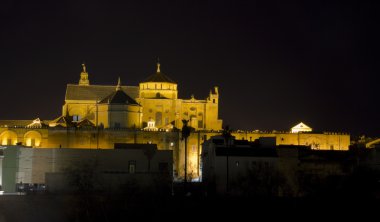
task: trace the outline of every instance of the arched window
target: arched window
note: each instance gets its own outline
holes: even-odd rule
[[[37,131],[28,131],[24,136],[24,144],[27,146],[35,147],[39,147],[41,143],[42,134]]]
[[[0,134],[0,137],[1,145],[17,145],[15,144],[19,141],[17,141],[17,135],[14,131],[8,130],[5,131]]]
[[[155,123],[156,121],[156,126],[161,126],[162,124],[162,112],[156,112],[155,119],[156,119]]]

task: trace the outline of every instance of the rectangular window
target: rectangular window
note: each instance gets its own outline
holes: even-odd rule
[[[77,121],[75,122],[80,121],[81,118],[80,115],[74,115],[73,117],[73,121]]]
[[[203,120],[199,120],[198,123],[198,128],[203,128]]]
[[[116,122],[115,122],[114,126],[116,127],[114,128],[120,128],[120,123]]]
[[[196,152],[196,145],[191,145],[192,152]]]
[[[156,117],[155,125],[158,126],[162,126],[162,112],[156,112],[155,118]]]
[[[128,170],[129,168],[129,173],[132,174],[134,174],[136,169],[136,161],[132,160],[133,161],[129,161],[129,167]]]

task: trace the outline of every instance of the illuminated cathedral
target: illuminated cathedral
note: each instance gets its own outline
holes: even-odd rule
[[[206,99],[197,99],[193,96],[189,99],[178,99],[178,84],[162,72],[158,62],[155,74],[149,76],[137,86],[128,86],[122,85],[120,77],[116,85],[96,85],[90,84],[90,78],[85,65],[83,63],[78,84],[68,84],[66,89],[65,102],[62,108],[62,114],[53,120],[42,120],[38,118],[31,120],[0,120],[0,145],[22,145],[35,148],[77,148],[100,149],[113,149],[116,143],[155,143],[160,150],[173,150],[173,168],[176,176],[183,175],[184,163],[184,142],[181,138],[182,119],[189,120],[189,126],[194,129],[188,139],[187,160],[188,171],[194,177],[200,177],[200,166],[201,144],[212,136],[221,134],[222,122],[218,115],[219,107],[219,87],[213,87]],[[350,143],[350,138],[349,134],[325,132],[315,133],[306,124],[300,123],[290,131],[282,132],[277,131],[265,132],[257,130],[253,131],[233,131],[232,134],[236,139],[252,141],[261,137],[275,137],[276,145],[309,145],[312,149],[331,150],[348,150]]]
[[[65,101],[62,111],[62,115],[56,122],[63,118],[69,118],[76,122],[89,121],[96,126],[107,128],[144,128],[152,130],[182,128],[182,119],[188,119],[191,127],[198,130],[218,130],[222,129],[222,120],[218,119],[218,108],[219,98],[218,87],[214,87],[214,91],[210,91],[209,97],[203,100],[195,99],[193,95],[189,100],[178,98],[178,90],[177,83],[160,71],[160,63],[157,63],[157,72],[147,78],[137,86],[121,86],[120,77],[117,86],[97,85],[90,85],[89,77],[84,64],[80,77],[79,84],[68,84],[66,92]]]

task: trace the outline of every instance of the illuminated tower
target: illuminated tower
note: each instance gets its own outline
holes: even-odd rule
[[[215,86],[213,91],[211,90],[207,99],[206,105],[207,115],[204,122],[205,122],[206,127],[204,128],[209,129],[215,129],[220,130],[222,126],[222,119],[221,121],[218,117],[219,99],[219,91],[217,86]]]
[[[180,121],[178,115],[176,117],[176,113],[179,113],[180,106],[180,102],[178,99],[177,83],[161,72],[160,68],[160,64],[161,63],[157,62],[157,69],[155,73],[139,84],[139,96],[136,100],[143,108],[143,126],[147,125],[148,121],[153,120],[155,121],[155,127],[162,128],[169,127],[173,122],[177,122],[177,127]]]
[[[222,120],[218,120],[218,114],[219,94],[217,86],[210,94],[207,100],[197,99],[193,96],[189,99],[178,99],[178,92],[177,83],[161,72],[160,62],[157,62],[157,68],[156,73],[150,76],[144,81],[139,84],[139,96],[136,100],[143,108],[143,126],[145,127],[150,120],[154,120],[156,128],[169,128],[171,127],[182,128],[182,119],[189,120],[189,126],[196,129],[220,130],[222,125]]]

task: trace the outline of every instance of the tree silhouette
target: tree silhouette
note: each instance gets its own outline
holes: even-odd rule
[[[190,120],[184,120],[184,119],[182,120],[183,124],[182,131],[182,136],[181,140],[185,140],[185,175],[184,179],[185,191],[186,193],[187,177],[187,139],[190,135],[191,130],[189,126],[187,125],[189,121]]]

